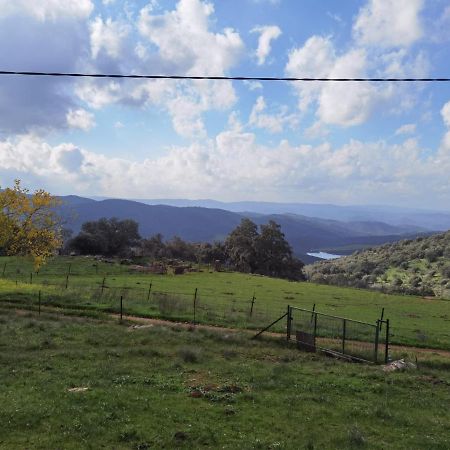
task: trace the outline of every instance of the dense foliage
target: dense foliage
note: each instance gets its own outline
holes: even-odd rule
[[[317,263],[306,268],[307,278],[315,282],[344,286],[367,287],[408,294],[431,295],[450,297],[450,230],[448,232],[427,237],[420,237],[414,240],[406,240],[354,253],[353,255],[335,260]]]
[[[107,256],[119,256],[126,251],[132,246],[137,244],[140,238],[138,231],[138,224],[132,220],[119,220],[115,218],[108,219],[104,218],[97,221],[93,221],[84,223],[80,233],[68,243],[68,247],[82,254],[99,254]]]
[[[187,242],[176,236],[165,242],[161,233],[142,240],[138,232],[138,224],[132,220],[123,220],[102,218],[98,221],[87,222],[83,224],[81,232],[67,243],[66,250],[75,252],[79,254],[129,257],[136,256],[148,258],[153,261],[159,261],[169,259],[209,264],[218,262],[238,271],[246,273],[254,273],[296,280],[305,278],[302,271],[303,263],[293,256],[292,249],[281,230],[280,226],[273,221],[261,226],[259,232],[257,225],[248,219],[243,219],[240,225],[232,231],[224,242],[204,243],[195,243]]]
[[[54,211],[55,207],[59,205],[59,201],[47,192],[43,190],[37,190],[31,194],[28,189],[21,187],[20,181],[16,180],[14,186],[0,191],[0,248],[2,252],[11,255],[32,256],[37,269],[46,259],[54,254],[61,244],[61,227],[60,220]]]
[[[259,234],[257,226],[251,220],[246,218],[242,220],[240,225],[231,232],[225,242],[231,264],[238,270],[242,272],[246,272],[297,280],[303,279],[303,263],[293,256],[292,249],[281,230],[280,225],[272,221],[260,226]]]

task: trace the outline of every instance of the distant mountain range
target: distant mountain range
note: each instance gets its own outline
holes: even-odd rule
[[[235,212],[249,212],[261,214],[294,214],[311,217],[349,222],[382,222],[386,224],[407,228],[414,232],[418,229],[422,228],[429,231],[445,231],[450,229],[450,211],[438,211],[400,207],[376,205],[360,206],[343,206],[328,204],[291,203],[259,202],[252,201],[234,202],[222,202],[208,199],[200,200],[172,199],[141,199],[136,201],[151,205],[164,205],[182,207],[200,207],[220,209]]]
[[[103,217],[116,217],[120,219],[132,219],[139,223],[140,234],[145,238],[160,232],[167,240],[174,236],[193,242],[223,240],[233,228],[239,224],[243,217],[248,217],[259,225],[273,220],[280,224],[295,253],[306,262],[313,262],[317,258],[309,257],[307,253],[321,250],[345,254],[361,248],[399,240],[408,237],[413,237],[428,231],[425,227],[410,225],[395,225],[378,220],[368,220],[362,215],[363,220],[346,221],[301,215],[290,212],[286,213],[236,212],[223,209],[194,206],[174,206],[161,204],[151,205],[136,201],[113,199],[97,200],[75,196],[61,197],[64,204],[60,208],[60,212],[67,222],[66,227],[71,229],[76,233],[80,230],[83,222],[97,220]],[[248,205],[248,201],[236,205]],[[275,208],[274,204],[263,204],[272,205],[268,209]],[[277,207],[284,208],[284,204]]]

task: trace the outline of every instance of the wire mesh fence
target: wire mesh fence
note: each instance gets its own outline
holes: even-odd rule
[[[354,320],[346,318],[328,315],[313,310],[309,310],[288,306],[287,340],[295,339],[300,348],[311,351],[319,349],[347,356],[358,360],[378,362],[387,360],[389,340],[389,321],[379,320],[374,324]]]
[[[74,309],[87,309],[118,314],[122,308],[124,314],[171,319],[189,322],[248,328],[259,328],[285,307],[276,305],[266,305],[255,301],[256,297],[240,297],[231,292],[219,294],[207,288],[200,290],[194,288],[190,291],[155,289],[155,283],[150,280],[146,281],[134,277],[122,276],[130,273],[129,268],[111,267],[110,272],[90,273],[88,278],[83,272],[79,274],[73,270],[43,271],[37,273],[11,266],[5,270],[3,278],[16,283],[16,289],[9,301],[36,307],[39,299],[42,307],[62,307]]]

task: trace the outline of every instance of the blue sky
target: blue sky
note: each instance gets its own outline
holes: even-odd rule
[[[450,210],[450,84],[360,84],[138,81],[0,78],[0,187],[10,185],[15,177],[31,188],[42,187],[54,193],[142,198],[213,198],[226,201],[249,200],[351,204],[387,204]],[[153,74],[352,77],[450,77],[450,7],[446,0],[320,0],[198,0],[122,2],[118,0],[43,0],[39,2],[0,0],[0,69],[5,70],[46,70]]]

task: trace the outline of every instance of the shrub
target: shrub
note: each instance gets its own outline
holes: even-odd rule
[[[178,356],[186,363],[196,363],[200,361],[201,352],[199,348],[181,347],[178,352]]]

